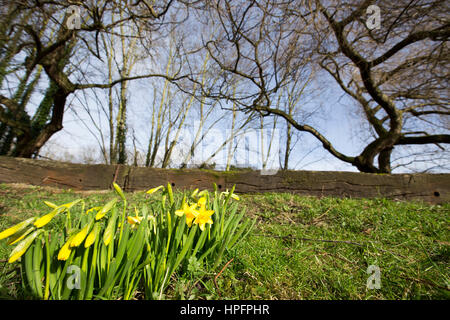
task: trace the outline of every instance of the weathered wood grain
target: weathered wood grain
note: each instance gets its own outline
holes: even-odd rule
[[[385,175],[348,172],[306,171],[280,171],[273,175],[263,175],[257,171],[247,171],[221,172],[209,170],[189,169],[184,170],[105,165],[87,165],[28,159],[4,157],[0,157],[0,183],[28,183],[26,184],[85,190],[102,190],[110,188],[114,180],[127,191],[145,190],[155,186],[171,183],[174,188],[183,189],[206,188],[211,189],[214,182],[222,190],[229,189],[235,184],[237,193],[282,192],[291,192],[305,195],[365,198],[374,198],[381,197],[393,199],[408,200],[414,199],[434,203],[450,202],[450,174],[401,174]]]

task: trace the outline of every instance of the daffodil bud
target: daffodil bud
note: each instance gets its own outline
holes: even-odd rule
[[[57,214],[65,210],[65,208],[60,206],[60,207],[55,208],[54,210],[38,219],[34,224],[37,228],[40,228],[44,226],[50,222]]]
[[[44,201],[44,205],[45,204],[49,207],[54,209],[58,207],[57,205],[49,201]]]
[[[146,192],[148,194],[152,194],[156,192],[162,188],[163,188],[165,187],[161,185],[161,186],[156,187],[151,189]]]
[[[113,185],[114,188],[117,193],[122,199],[123,201],[127,201],[126,200],[125,196],[122,190],[119,185],[114,182]]]
[[[95,223],[92,231],[90,232],[85,241],[85,245],[84,243],[85,248],[87,248],[93,244],[95,240],[98,235],[100,228],[100,227],[99,223]]]
[[[113,199],[103,206],[101,210],[97,212],[95,219],[98,220],[102,218],[106,215],[106,213],[110,211],[112,207],[116,204],[117,200],[115,197],[114,199]]]
[[[5,230],[0,233],[0,240],[8,237],[14,234],[23,230],[29,225],[35,221],[37,219],[34,217],[23,221]]]
[[[82,228],[80,232],[78,232],[72,240],[70,244],[70,247],[77,247],[83,242],[86,237],[93,222],[89,222],[91,223],[86,224],[86,226]]]
[[[57,259],[62,261],[66,261],[69,257],[72,249],[71,250],[70,244],[73,239],[75,236],[76,235],[72,235],[66,242],[60,250],[58,254]]]
[[[108,224],[106,228],[103,236],[103,240],[105,245],[108,246],[112,239],[113,239],[115,231],[116,231],[115,224],[117,217],[117,210],[115,210],[112,215],[108,222]]]
[[[10,255],[9,258],[8,262],[11,263],[15,262],[18,259],[25,253],[32,243],[37,236],[43,232],[43,230],[36,230],[26,238],[20,242],[19,243],[13,250]]]

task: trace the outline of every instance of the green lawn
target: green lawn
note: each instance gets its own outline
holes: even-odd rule
[[[208,266],[190,266],[188,274],[173,279],[173,284],[166,292],[165,299],[450,299],[449,263],[450,259],[450,205],[431,205],[418,202],[398,202],[381,199],[370,200],[362,199],[315,198],[283,193],[267,193],[255,195],[240,195],[241,206],[249,217],[256,217],[257,223],[252,231],[232,252],[228,252],[221,266],[215,270]],[[104,204],[114,196],[114,192],[78,192],[20,185],[0,184],[0,231],[28,217],[45,214],[49,211],[43,201],[49,200],[57,204],[65,203],[83,197],[86,201],[86,206]],[[11,250],[3,239],[0,243],[0,298],[15,299],[22,298],[17,264],[10,265],[6,261]],[[380,289],[367,289],[366,283],[371,275],[366,272],[370,264],[380,268]],[[130,205],[140,205],[149,199],[141,192],[126,194]],[[49,223],[59,224],[58,219]]]

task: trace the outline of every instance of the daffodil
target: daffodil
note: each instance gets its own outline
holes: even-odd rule
[[[197,204],[199,207],[206,206],[206,205],[207,200],[206,197],[202,197],[198,200]]]
[[[24,229],[18,232],[17,232],[10,237],[7,243],[8,245],[12,245],[15,244],[23,239],[30,233],[34,230],[36,229],[33,226],[26,230]]]
[[[202,232],[203,231],[204,231],[206,222],[207,223],[209,224],[213,224],[211,217],[214,212],[214,210],[206,210],[206,207],[202,205],[198,211],[198,214],[195,219],[194,224],[198,224]]]
[[[56,214],[57,210],[55,210],[51,213],[47,214],[38,219],[34,224],[37,228],[40,228],[44,226],[50,222]]]
[[[195,198],[197,194],[199,191],[199,189],[197,188],[192,192],[191,197],[194,198]]]
[[[78,232],[73,239],[70,244],[70,247],[78,247],[84,240],[88,234],[89,231],[92,225],[93,221],[89,223]]]
[[[164,188],[164,186],[162,185],[151,189],[146,192],[148,194],[152,194],[156,192],[162,188]]]
[[[197,209],[196,211],[197,204],[187,205],[189,204],[185,202],[185,199],[183,199],[182,209],[174,211],[177,216],[181,216],[185,215],[186,217],[186,222],[189,227],[192,225],[192,221],[197,217],[198,213]]]
[[[234,193],[232,193],[230,197],[238,201],[240,200],[239,196]],[[221,193],[224,194],[226,196],[230,195],[229,194],[229,192],[227,191]]]
[[[113,210],[112,216],[109,218],[108,223],[104,232],[103,237],[103,241],[106,246],[108,246],[111,242],[113,240],[116,229],[116,223],[118,212],[116,209],[114,212]]]
[[[203,195],[208,194],[209,194],[208,190],[206,189],[204,190],[203,190],[198,193],[198,196],[202,197]]]
[[[117,199],[115,198],[113,199],[103,206],[101,210],[97,212],[95,219],[98,220],[102,218],[106,215],[106,213],[110,211],[117,201]]]
[[[44,201],[44,205],[45,204],[49,207],[54,209],[58,207],[57,205],[49,201]]]
[[[142,221],[143,217],[138,216],[139,213],[135,206],[134,211],[135,209],[135,216],[127,216],[127,220],[130,225],[131,225],[132,229],[136,228],[138,224]]]
[[[95,240],[98,235],[99,229],[100,227],[99,223],[95,223],[93,228],[92,230],[87,237],[84,244],[85,248],[87,248],[89,247],[93,244]]]
[[[34,217],[23,221],[5,230],[0,233],[0,240],[8,237],[14,234],[23,230],[29,225],[35,221],[37,219]]]
[[[134,228],[141,222],[143,218],[142,217],[134,216],[128,216],[127,219],[128,223],[132,225],[132,228]]]
[[[72,207],[78,203],[84,201],[81,199],[77,199],[77,200],[61,205],[58,207],[63,207],[69,210]]]
[[[95,207],[88,209],[85,214],[87,215],[92,212],[94,211],[98,211],[97,212],[103,208],[101,207]]]
[[[47,214],[39,218],[34,224],[37,228],[40,228],[44,226],[50,222],[57,214],[65,210],[65,208],[60,206],[60,207],[55,208],[54,210]]]
[[[117,193],[122,199],[122,200],[126,201],[126,199],[122,190],[119,185],[114,182],[113,185],[114,188]]]
[[[33,233],[23,240],[14,248],[9,257],[8,263],[12,263],[14,262],[18,259],[23,255],[30,246],[34,240],[39,234],[43,232],[43,230],[35,230]]]
[[[57,259],[62,261],[66,261],[69,257],[72,250],[72,249],[70,246],[71,242],[75,236],[76,235],[72,235],[66,242],[60,250],[58,254]]]

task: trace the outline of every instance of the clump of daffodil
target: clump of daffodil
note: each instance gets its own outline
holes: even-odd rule
[[[186,217],[186,223],[189,227],[192,225],[192,221],[197,217],[198,213],[199,212],[195,209],[197,208],[197,203],[190,205],[186,203],[186,199],[184,198],[182,203],[182,207],[180,210],[176,210],[175,213],[176,215],[182,217],[184,214]]]

